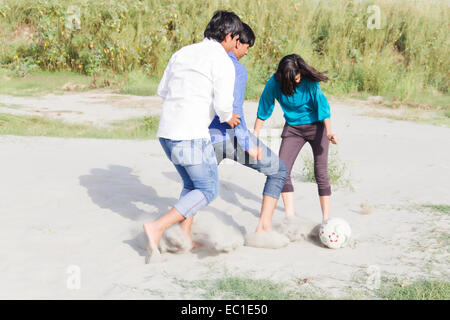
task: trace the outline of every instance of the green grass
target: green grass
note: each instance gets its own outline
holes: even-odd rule
[[[448,215],[450,214],[450,205],[444,204],[426,204],[419,206],[425,209],[428,209],[434,212],[440,213]]]
[[[343,299],[348,300],[371,299],[377,298],[388,300],[448,300],[450,297],[450,284],[448,281],[426,280],[419,280],[410,282],[393,279],[383,279],[380,288],[369,292],[358,289],[352,289],[350,294],[343,289],[343,293],[342,297],[330,297],[320,291],[314,290],[310,287],[301,287],[297,290],[295,290],[285,283],[278,283],[265,279],[257,280],[243,277],[233,276],[225,276],[225,277],[213,280],[185,281],[180,282],[185,289],[203,289],[202,297],[206,299],[236,299],[259,300],[293,300],[312,299],[316,300],[321,299]]]
[[[388,110],[381,108],[377,110],[371,110],[364,113],[368,116],[383,118],[399,121],[410,121],[429,124],[439,126],[450,127],[450,117],[446,115],[449,111],[441,109],[421,110],[415,108],[411,108],[407,107],[402,109],[401,113],[394,114],[390,112],[392,110]]]
[[[0,103],[0,108],[16,109],[20,109],[24,107],[22,105],[14,104],[6,104]]]
[[[151,96],[157,94],[157,89],[159,82],[159,78],[154,76],[148,76],[141,71],[133,71],[128,74],[122,89],[121,89],[120,93],[125,94],[135,95],[142,96]]]
[[[0,79],[2,84],[0,87],[0,94],[5,94],[19,96],[35,96],[47,93],[54,93],[56,94],[64,92],[63,85],[70,82],[75,85],[88,86],[93,78],[87,76],[78,74],[73,72],[63,71],[58,72],[40,71],[33,72],[24,77],[18,77],[8,76],[5,70],[0,69]],[[7,77],[7,81],[2,77]]]
[[[380,298],[390,300],[450,300],[450,282],[441,280],[442,281],[434,280],[419,280],[411,283],[405,282],[402,283],[394,280],[390,280],[386,281],[382,281],[382,284],[380,288],[376,293]]]
[[[213,280],[201,280],[197,281],[183,282],[183,286],[187,288],[196,288],[203,289],[204,291],[203,297],[207,299],[237,299],[260,300],[285,300],[308,299],[325,299],[325,296],[309,289],[303,288],[302,290],[298,291],[291,289],[286,283],[276,283],[267,279],[259,279],[257,280],[249,278],[236,276],[228,276]]]
[[[317,300],[329,299],[350,300],[373,299],[396,300],[446,300],[450,299],[450,282],[443,280],[431,280],[423,279],[407,281],[398,279],[394,277],[383,277],[380,283],[380,287],[376,289],[371,289],[355,287],[349,283],[347,287],[343,286],[341,295],[336,297],[328,295],[323,289],[319,289],[313,286],[304,284],[304,281],[297,279],[294,286],[288,284],[283,282],[277,283],[267,279],[253,279],[243,276],[236,276],[226,273],[222,278],[214,279],[189,281],[182,279],[176,279],[176,283],[182,286],[186,292],[193,290],[204,299],[236,299],[259,300]]]
[[[283,55],[296,52],[319,71],[327,70],[332,81],[322,84],[327,95],[350,94],[382,95],[389,100],[434,105],[444,107],[449,105],[448,87],[449,79],[448,67],[450,63],[448,23],[450,10],[444,0],[439,4],[434,1],[347,0],[335,1],[285,0],[250,1],[232,0],[210,0],[199,6],[197,0],[130,0],[124,3],[110,1],[4,0],[0,2],[0,65],[7,67],[12,74],[25,75],[37,67],[44,71],[69,70],[88,75],[101,74],[106,70],[121,74],[141,72],[150,77],[160,78],[171,55],[183,46],[202,40],[204,29],[216,9],[233,10],[254,29],[257,38],[254,46],[243,60],[249,72],[247,99],[256,99]],[[78,5],[81,13],[81,29],[74,31],[65,26],[69,5]],[[375,4],[381,8],[381,29],[366,28],[369,17],[368,6]],[[134,83],[127,86],[126,91],[144,95],[153,90]],[[24,30],[25,25],[37,34],[33,39],[24,39],[16,31]],[[132,82],[143,77],[132,75]]]
[[[79,86],[71,91],[79,92],[101,88],[106,88],[118,93],[145,96],[149,96],[156,95],[159,78],[145,75],[142,71],[134,71],[129,73],[119,74],[115,74],[110,71],[105,71],[97,76],[95,86],[93,83],[94,77],[70,71],[34,71],[28,74],[24,77],[9,76],[5,70],[0,69],[0,79],[3,83],[0,87],[0,94],[4,94],[16,96],[37,96],[50,93],[57,94],[62,94],[69,91],[63,88],[67,83],[72,87]],[[105,81],[109,82],[105,86]]]
[[[329,151],[328,164],[328,173],[330,184],[339,187],[344,187],[348,188],[353,191],[355,191],[351,183],[351,175],[349,170],[346,164],[339,157],[337,149],[330,147]],[[314,172],[314,161],[312,156],[309,152],[307,155],[302,157],[304,164],[302,171],[302,175],[305,182],[316,182]]]
[[[0,134],[27,136],[41,136],[54,137],[77,138],[91,138],[114,139],[155,139],[159,122],[159,118],[153,117],[146,117],[115,122],[110,127],[104,128],[100,128],[89,125],[67,123],[59,120],[55,120],[42,117],[30,116],[22,116],[0,113]]]

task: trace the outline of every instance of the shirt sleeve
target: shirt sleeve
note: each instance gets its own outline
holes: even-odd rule
[[[269,118],[272,114],[274,109],[275,103],[275,80],[273,76],[272,76],[266,84],[266,85],[260,98],[258,106],[257,117],[262,120],[265,120]]]
[[[167,87],[169,75],[173,59],[173,56],[169,61],[168,65],[167,65],[163,75],[158,86],[157,92],[160,97],[161,97],[164,101],[166,97],[168,92],[168,85]]]
[[[244,66],[236,68],[236,76],[234,88],[234,93],[233,112],[240,115],[240,124],[235,127],[234,130],[237,141],[241,148],[245,151],[252,148],[253,145],[250,139],[249,133],[246,125],[245,118],[243,110],[243,106],[245,94],[245,90],[247,79],[247,72]]]
[[[233,64],[227,55],[226,58],[228,60],[222,61],[216,61],[212,71],[213,83],[213,107],[221,122],[225,122],[229,121],[232,117],[234,96],[233,97],[235,78],[235,69]]]
[[[325,119],[330,118],[330,109],[328,101],[321,89],[320,84],[319,82],[315,82],[313,86],[313,101],[317,111],[318,117],[318,121],[322,121]]]

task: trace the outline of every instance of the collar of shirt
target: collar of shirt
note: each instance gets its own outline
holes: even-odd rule
[[[238,62],[238,60],[234,53],[233,53],[231,50],[228,54],[229,57],[234,61]]]
[[[219,47],[226,52],[222,45],[217,41],[213,39],[205,38],[204,39],[202,42],[208,43],[214,45],[215,45]]]

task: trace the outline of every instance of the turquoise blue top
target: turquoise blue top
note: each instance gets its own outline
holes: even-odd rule
[[[296,125],[307,124],[320,121],[330,117],[330,108],[327,99],[321,90],[319,82],[313,81],[306,78],[302,79],[294,92],[293,96],[287,96],[282,93],[279,81],[277,81],[274,74],[268,81],[260,98],[257,114],[257,117],[263,120],[267,119],[272,115],[276,99],[279,103],[284,113],[284,117],[288,125]]]

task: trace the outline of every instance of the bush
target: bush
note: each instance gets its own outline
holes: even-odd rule
[[[160,77],[171,55],[181,47],[202,40],[204,29],[214,11],[221,8],[234,11],[253,28],[257,36],[255,45],[243,62],[249,69],[249,82],[252,86],[248,91],[248,97],[256,98],[267,80],[274,71],[281,57],[294,52],[303,56],[306,61],[321,71],[327,70],[332,81],[324,85],[325,91],[332,93],[368,92],[372,95],[390,95],[401,100],[409,97],[419,91],[432,88],[443,94],[448,94],[449,73],[445,71],[450,63],[448,52],[449,34],[447,30],[449,9],[445,3],[377,0],[381,13],[381,29],[369,29],[366,25],[371,13],[367,9],[374,1],[345,0],[341,1],[309,0],[227,1],[211,0],[200,6],[196,0],[130,0],[126,2],[102,1],[79,1],[64,2],[53,0],[3,0],[0,4],[0,64],[11,64],[14,56],[31,59],[43,70],[70,70],[90,75],[108,69],[120,73],[142,69],[149,76]],[[15,44],[15,31],[26,24],[35,31],[35,36],[26,49]],[[72,19],[77,10],[73,6],[79,9],[81,19]]]

